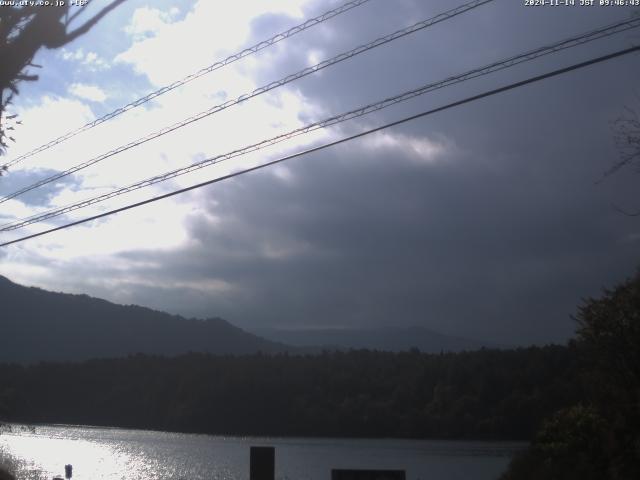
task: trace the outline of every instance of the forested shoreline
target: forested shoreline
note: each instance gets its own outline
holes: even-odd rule
[[[505,350],[482,350],[462,353],[424,354],[416,350],[402,353],[372,351],[328,352],[318,355],[278,355],[218,356],[194,353],[172,358],[142,355],[119,359],[95,360],[78,363],[44,363],[28,366],[0,364],[0,418],[12,422],[80,424],[216,434],[298,436],[322,436],[529,440],[542,419],[560,409],[573,404],[582,396],[576,350],[565,345]]]
[[[417,350],[399,353],[365,350],[325,352],[317,355],[259,354],[241,356],[192,353],[171,358],[141,354],[124,358],[68,363],[42,363],[35,365],[0,364],[0,420],[11,422],[77,424],[230,435],[429,438],[440,439],[530,440],[530,446],[512,461],[502,480],[536,480],[552,478],[591,480],[640,478],[640,272],[612,289],[605,289],[600,299],[586,298],[576,313],[577,336],[566,344],[505,350],[489,349],[458,353],[425,354]]]

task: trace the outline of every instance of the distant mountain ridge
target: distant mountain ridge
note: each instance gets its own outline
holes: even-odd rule
[[[455,352],[477,350],[483,348],[500,348],[505,346],[461,337],[447,335],[419,326],[408,327],[335,328],[301,329],[257,329],[252,332],[269,340],[276,341],[302,348],[316,347],[330,350],[337,349],[345,350],[350,349],[366,349],[396,352],[405,351],[416,348],[425,353]]]
[[[76,361],[97,358],[114,358],[138,353],[173,356],[191,352],[240,355],[260,352],[269,353],[287,352],[316,353],[326,350],[365,349],[398,352],[416,348],[425,353],[454,352],[501,347],[495,344],[446,335],[421,327],[328,328],[312,329],[277,329],[267,328],[245,331],[220,318],[212,318],[205,320],[191,319],[135,305],[120,305],[85,295],[59,293],[19,285],[0,275],[0,362],[31,363],[41,361]]]
[[[30,363],[38,361],[61,361],[116,357],[139,353],[166,355],[176,355],[189,352],[205,352],[217,354],[248,354],[260,352],[272,353],[290,350],[287,346],[261,338],[232,325],[223,319],[215,318],[204,320],[189,319],[139,306],[132,305],[126,306],[87,296],[51,292],[33,287],[23,287],[0,275],[0,362]]]

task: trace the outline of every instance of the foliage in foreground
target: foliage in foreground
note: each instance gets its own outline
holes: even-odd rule
[[[561,410],[543,423],[529,449],[513,461],[503,480],[574,479],[589,480],[640,479],[640,271],[636,276],[612,290],[605,290],[601,299],[588,299],[578,311],[577,319],[579,326],[574,346],[581,355],[581,375],[585,379],[584,398],[574,406]]]

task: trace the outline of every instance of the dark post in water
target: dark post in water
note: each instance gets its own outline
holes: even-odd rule
[[[250,480],[274,480],[275,476],[275,447],[250,447]]]
[[[333,469],[331,473],[331,479],[334,480],[406,480],[406,475],[404,470],[361,470],[339,469]]]

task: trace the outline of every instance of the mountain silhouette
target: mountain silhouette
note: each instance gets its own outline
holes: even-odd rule
[[[247,354],[261,352],[272,353],[290,350],[285,345],[263,339],[234,326],[219,317],[203,320],[186,318],[134,305],[120,305],[85,295],[77,295],[51,292],[38,288],[21,286],[0,275],[0,362],[30,363],[40,361],[66,361],[127,356],[138,353],[165,355],[176,355],[189,352],[205,352],[217,354]]]

